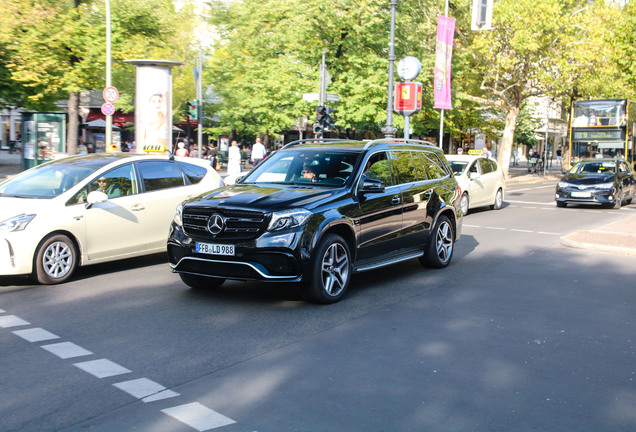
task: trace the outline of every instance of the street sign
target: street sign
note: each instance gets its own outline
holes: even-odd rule
[[[319,93],[305,93],[307,94],[303,94],[303,100],[310,102],[317,101],[319,100]]]
[[[332,94],[326,93],[326,100],[328,101],[335,102],[339,102],[339,95],[335,94]]]
[[[101,107],[101,112],[105,115],[110,116],[108,115],[113,115],[115,111],[114,105],[111,103],[104,103]]]
[[[119,94],[117,89],[113,86],[110,86],[103,89],[103,97],[106,102],[111,104],[115,102],[119,99]]]
[[[408,116],[422,109],[422,84],[418,82],[398,82],[395,86],[395,94],[394,109],[397,113]]]

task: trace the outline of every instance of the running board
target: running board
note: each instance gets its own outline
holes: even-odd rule
[[[421,251],[389,259],[385,261],[375,263],[366,265],[359,267],[354,268],[354,272],[362,272],[371,270],[387,266],[420,257],[424,255],[424,252]]]

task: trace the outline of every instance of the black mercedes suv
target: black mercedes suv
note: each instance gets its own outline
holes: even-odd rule
[[[462,221],[459,201],[461,194],[451,169],[440,149],[422,141],[389,139],[371,141],[305,140],[293,142],[269,157],[233,185],[215,190],[187,200],[178,207],[170,231],[168,250],[171,267],[187,285],[197,288],[219,287],[226,279],[301,283],[306,300],[321,303],[333,303],[343,298],[353,273],[374,269],[417,257],[424,266],[444,268],[451,262],[456,240],[460,237]]]

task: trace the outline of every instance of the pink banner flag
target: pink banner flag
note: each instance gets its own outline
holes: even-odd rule
[[[451,75],[451,67],[452,49],[454,37],[455,23],[455,19],[443,16],[438,16],[436,55],[434,75],[434,109],[452,109],[451,98],[451,87],[450,83]]]

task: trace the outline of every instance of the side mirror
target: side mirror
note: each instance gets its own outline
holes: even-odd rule
[[[238,184],[242,183],[244,179],[247,176],[241,176],[237,178],[236,177],[235,183]]]
[[[90,193],[89,193],[87,197],[87,202],[86,209],[91,208],[94,204],[101,203],[108,201],[108,197],[106,193],[99,191],[94,191]]]
[[[474,180],[480,177],[480,174],[477,172],[471,172],[470,175],[470,179],[473,180]]]
[[[385,186],[382,180],[374,179],[367,179],[365,178],[360,189],[360,193],[381,193],[385,192]]]

